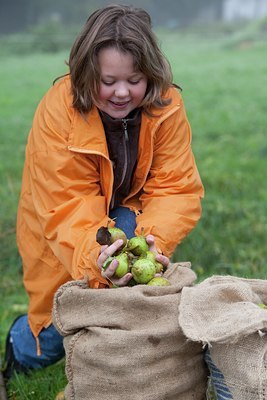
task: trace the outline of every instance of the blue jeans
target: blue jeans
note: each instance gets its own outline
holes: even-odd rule
[[[41,355],[37,355],[37,349],[36,340],[31,331],[28,322],[28,315],[23,315],[15,321],[14,325],[11,327],[10,334],[14,355],[17,361],[25,367],[28,368],[41,368],[52,364],[64,357],[63,339],[52,324],[47,328],[43,328],[39,335],[39,340],[41,351]]]
[[[39,335],[39,339],[41,351],[42,354],[38,357],[36,349],[36,340],[31,331],[28,322],[28,315],[23,315],[16,320],[10,330],[10,335],[13,349],[16,360],[26,368],[41,368],[52,364],[64,357],[63,337],[60,335],[52,324],[47,328],[43,328]],[[136,225],[136,216],[134,212],[124,207],[118,207],[110,212],[110,218],[115,219],[115,226],[121,228],[125,233],[128,239],[135,236],[134,232]]]
[[[115,220],[115,226],[123,230],[125,233],[128,239],[129,239],[135,236],[134,232],[136,227],[136,217],[135,213],[127,208],[123,207],[119,207],[110,211],[109,216],[111,218]]]
[[[220,370],[214,363],[211,357],[210,352],[207,348],[204,353],[204,360],[209,370],[209,376],[210,374],[209,382],[209,386],[212,391],[216,397],[215,396],[216,400],[229,400],[233,399],[232,395],[226,384],[224,375],[223,374]]]

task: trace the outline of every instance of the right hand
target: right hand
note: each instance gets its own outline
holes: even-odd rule
[[[123,245],[123,241],[122,240],[118,240],[109,246],[105,245],[101,247],[100,255],[99,256],[97,260],[97,264],[98,266],[101,270],[101,274],[102,276],[113,284],[120,287],[124,286],[128,285],[127,284],[131,279],[133,274],[129,273],[125,274],[122,278],[119,279],[114,276],[116,270],[118,266],[118,262],[115,258],[105,270],[104,271],[103,266],[108,257],[112,256]]]

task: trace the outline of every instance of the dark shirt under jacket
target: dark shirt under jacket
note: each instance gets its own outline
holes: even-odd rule
[[[136,166],[138,151],[138,145],[141,120],[141,109],[135,109],[126,117],[122,119],[115,119],[100,110],[100,115],[103,123],[109,152],[109,156],[113,164],[114,177],[113,192],[110,208],[111,209],[118,207],[124,198],[129,194],[131,187],[132,179]]]

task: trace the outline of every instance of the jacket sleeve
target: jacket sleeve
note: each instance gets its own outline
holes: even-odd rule
[[[34,211],[39,223],[42,234],[53,253],[74,279],[79,279],[87,275],[91,286],[96,287],[109,284],[102,277],[96,263],[100,248],[96,241],[96,232],[99,226],[107,224],[106,203],[105,198],[101,192],[99,177],[99,160],[97,156],[89,156],[69,151],[68,146],[68,140],[69,132],[72,121],[72,109],[67,106],[66,100],[53,88],[44,98],[38,107],[30,134],[26,154],[26,160],[28,168],[29,183]]]
[[[195,161],[191,146],[191,130],[187,119],[185,109],[181,98],[179,108],[162,122],[155,133],[152,165],[140,199],[142,203],[142,213],[137,218],[137,232],[139,233],[143,227],[145,235],[150,233],[155,236],[157,249],[170,258],[176,247],[182,240],[196,225],[201,215],[201,199],[204,194],[204,190]]]

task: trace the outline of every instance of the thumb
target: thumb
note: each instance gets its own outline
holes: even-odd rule
[[[155,243],[155,239],[153,235],[149,234],[146,238],[146,241],[149,247],[149,250],[155,253],[157,253],[157,251]]]

